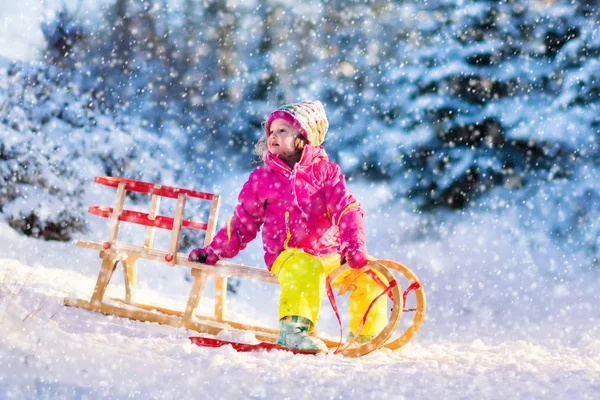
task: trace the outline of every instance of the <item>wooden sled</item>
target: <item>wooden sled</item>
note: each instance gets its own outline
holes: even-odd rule
[[[184,328],[207,334],[215,335],[224,330],[251,331],[258,340],[273,343],[277,340],[278,330],[224,319],[224,311],[227,289],[227,278],[231,276],[258,280],[278,284],[276,277],[266,270],[222,261],[213,266],[188,261],[187,254],[179,253],[179,244],[182,228],[198,229],[206,231],[204,246],[208,245],[214,236],[221,197],[215,194],[120,178],[98,176],[93,180],[98,184],[116,188],[116,195],[113,207],[90,206],[89,213],[109,219],[108,236],[105,241],[78,240],[75,245],[99,251],[101,265],[96,284],[90,300],[65,298],[64,304],[110,315]],[[390,284],[387,290],[391,304],[391,310],[387,326],[373,340],[364,344],[342,344],[340,354],[353,357],[360,356],[382,347],[394,350],[406,344],[416,333],[424,319],[426,303],[424,291],[415,274],[402,264],[389,260],[370,261],[368,267],[384,276]],[[190,268],[193,279],[185,310],[177,310],[136,302],[135,295],[138,269],[137,265],[140,258],[166,264],[170,267],[178,266]],[[208,221],[204,223],[183,219],[187,198],[211,201]],[[125,222],[147,226],[142,246],[117,241],[120,222]],[[104,300],[106,289],[119,262],[123,268],[125,287],[124,298]],[[126,191],[141,193],[151,196],[149,213],[145,213],[124,209]],[[204,287],[209,278],[214,278],[214,315],[198,315],[197,310]],[[333,281],[342,274],[346,276],[337,295],[342,295],[352,287],[352,280],[367,269],[351,271],[344,263],[328,277]],[[156,249],[154,242],[156,228],[171,230],[171,236],[168,250]],[[158,214],[161,198],[177,199],[173,217]],[[406,283],[408,288],[414,289],[415,305],[412,309],[403,308],[409,289],[403,294],[399,285]],[[397,329],[403,312],[413,312],[412,320],[406,327]],[[331,349],[340,347],[338,341],[322,338]]]

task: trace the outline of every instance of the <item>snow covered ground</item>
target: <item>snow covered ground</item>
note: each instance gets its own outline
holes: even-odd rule
[[[332,355],[304,356],[282,352],[260,353],[237,353],[230,348],[209,349],[192,346],[186,338],[194,332],[106,316],[62,305],[64,296],[90,298],[99,265],[97,253],[65,243],[45,242],[23,237],[4,224],[0,228],[0,399],[57,398],[73,399],[86,398],[224,398],[447,398],[531,399],[548,398],[597,399],[600,392],[599,282],[596,271],[582,271],[559,279],[546,268],[552,252],[536,254],[527,245],[510,213],[469,216],[453,222],[452,218],[437,220],[441,226],[427,232],[425,219],[396,203],[385,204],[386,188],[382,186],[354,185],[353,189],[373,219],[368,228],[370,252],[408,264],[422,279],[427,295],[428,313],[419,333],[408,345],[397,351],[381,350],[356,360]],[[181,308],[189,289],[185,271],[150,263],[140,268],[140,295],[149,302]],[[275,326],[276,287],[242,282],[237,295],[229,298],[227,317]],[[337,326],[329,307],[324,301],[320,330],[335,338]],[[84,238],[102,239],[106,221],[89,216],[90,231]],[[262,256],[257,242],[237,261],[256,264]],[[107,294],[122,295],[122,279],[118,270]],[[247,334],[221,334],[220,338],[253,341]],[[221,218],[222,222],[236,196],[228,194]],[[243,176],[233,175],[223,189],[238,185]],[[203,301],[200,308],[210,309],[210,302]],[[123,231],[124,238],[136,233]]]

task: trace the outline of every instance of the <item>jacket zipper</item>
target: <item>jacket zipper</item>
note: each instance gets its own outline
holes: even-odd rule
[[[287,210],[285,213],[286,238],[284,242],[284,249],[287,250],[288,250],[288,244],[291,237],[291,233],[289,217],[289,213]]]

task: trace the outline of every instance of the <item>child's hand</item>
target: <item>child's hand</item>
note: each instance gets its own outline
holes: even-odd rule
[[[197,262],[206,264],[211,265],[215,265],[219,258],[214,251],[209,247],[204,248],[197,248],[191,251],[187,259],[192,262]]]
[[[347,249],[345,256],[346,261],[350,267],[354,269],[358,269],[362,268],[367,264],[368,260],[366,248],[363,245],[358,248],[353,249],[351,248]]]

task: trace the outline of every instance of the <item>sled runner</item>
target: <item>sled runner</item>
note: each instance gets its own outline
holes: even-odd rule
[[[197,346],[215,348],[226,346],[230,346],[235,350],[239,352],[244,352],[267,351],[277,350],[290,352],[296,354],[302,354],[313,355],[317,354],[316,352],[304,351],[291,349],[274,343],[266,342],[261,342],[254,344],[241,343],[217,339],[198,336],[193,336],[189,338],[191,342]]]
[[[227,289],[227,278],[232,276],[263,281],[278,284],[277,278],[267,270],[221,261],[214,266],[188,261],[187,254],[178,253],[182,228],[205,230],[205,246],[209,244],[214,236],[221,197],[215,194],[127,179],[99,176],[93,180],[100,185],[116,188],[116,195],[113,207],[91,206],[88,211],[94,215],[109,219],[107,239],[103,241],[78,240],[75,245],[99,251],[101,266],[91,300],[65,298],[64,304],[110,315],[194,330],[201,333],[215,335],[224,330],[251,331],[261,342],[272,343],[276,341],[278,330],[224,319],[224,311]],[[369,274],[381,287],[381,293],[373,302],[382,297],[387,297],[390,307],[389,320],[384,329],[369,342],[362,344],[342,342],[341,338],[337,340],[322,338],[330,349],[347,356],[360,356],[382,347],[394,350],[403,346],[415,335],[423,320],[426,306],[424,290],[415,274],[402,264],[389,260],[372,261],[362,270],[352,270],[345,264],[336,269],[327,279],[327,293],[340,324],[340,337],[342,325],[331,284],[339,278],[338,297],[352,289],[352,283],[361,273]],[[135,293],[139,262],[140,258],[166,264],[170,267],[189,267],[193,280],[185,309],[177,310],[136,302]],[[137,245],[117,240],[121,221],[146,226],[143,244]],[[185,219],[184,211],[187,199],[211,202],[207,223],[202,223]],[[125,290],[124,297],[119,299],[105,299],[105,292],[118,263],[123,267]],[[199,315],[197,310],[203,290],[210,277],[214,282],[214,315]],[[124,209],[127,191],[150,195],[150,208],[148,213]],[[155,228],[171,231],[168,250],[163,250],[155,247]],[[175,199],[176,204],[173,216],[159,215],[160,199]],[[402,313],[412,313],[412,320],[407,324],[399,324]],[[209,340],[191,339],[194,344],[203,345],[216,342]],[[413,307],[407,308],[408,296]],[[401,285],[406,285],[405,291],[401,292]],[[383,276],[387,282],[382,281],[378,276]]]

